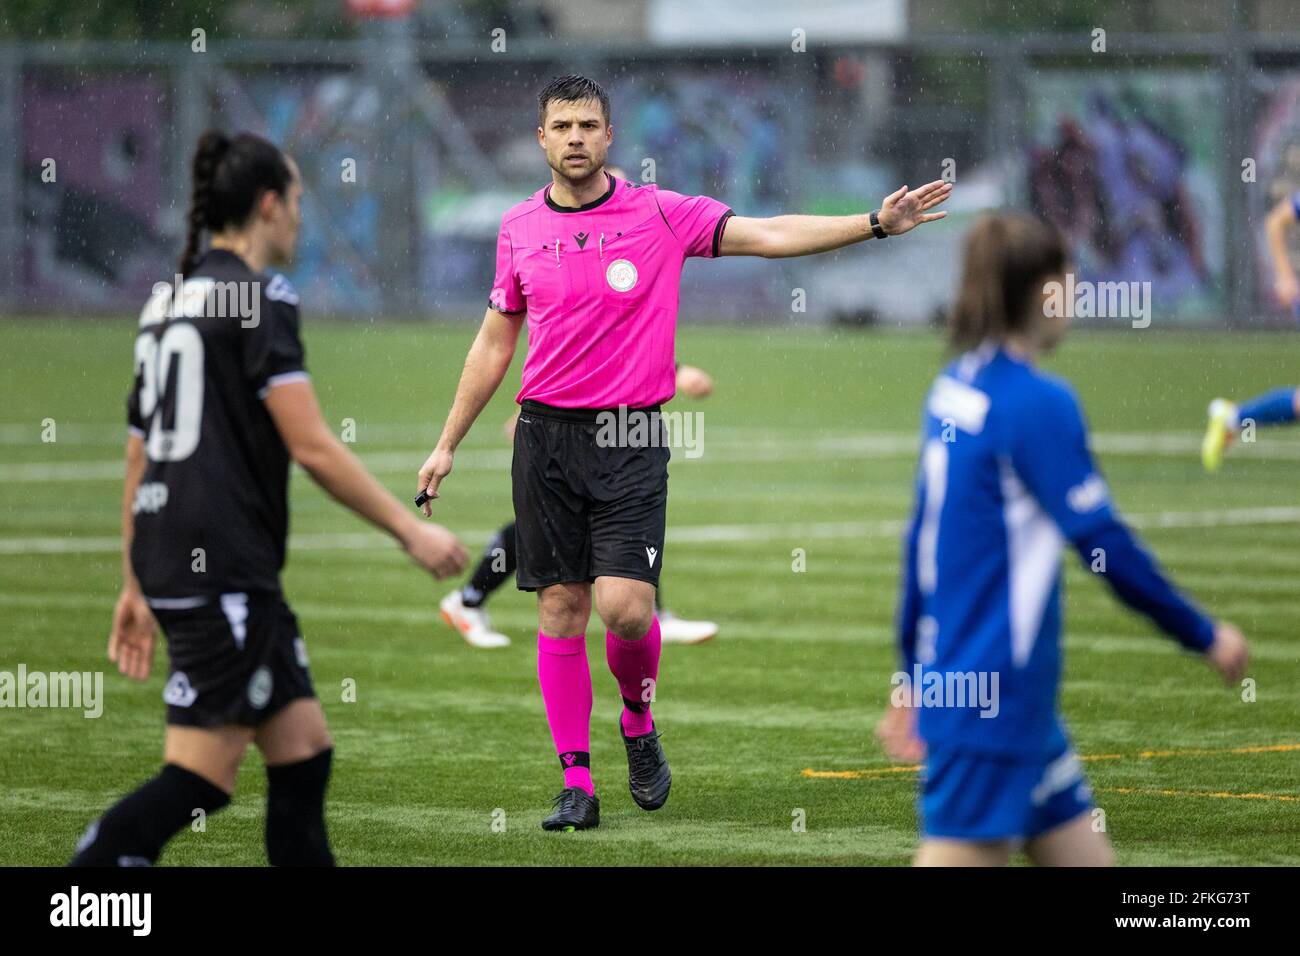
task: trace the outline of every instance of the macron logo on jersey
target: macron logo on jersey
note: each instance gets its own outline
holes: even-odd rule
[[[1070,508],[1077,513],[1082,514],[1093,511],[1107,503],[1109,497],[1106,483],[1100,476],[1094,473],[1079,484],[1069,490],[1067,494],[1067,502]]]
[[[962,430],[972,435],[978,435],[983,429],[990,405],[990,398],[985,392],[946,376],[940,376],[934,383],[927,401],[927,411],[940,420],[951,420]]]

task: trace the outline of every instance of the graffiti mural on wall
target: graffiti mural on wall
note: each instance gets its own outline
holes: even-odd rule
[[[303,222],[296,259],[288,275],[314,311],[355,313],[378,310],[382,301],[379,265],[381,251],[377,164],[375,130],[384,119],[384,106],[374,86],[349,71],[277,71],[272,75],[233,78],[229,73],[221,90],[225,125],[253,130],[279,144],[297,161],[304,180]]]
[[[59,72],[27,74],[20,90],[21,113],[24,250],[21,272],[21,296],[31,300],[51,300],[100,308],[129,299],[143,301],[153,282],[166,277],[164,259],[175,251],[162,232],[166,201],[165,154],[158,131],[166,128],[166,84],[146,77],[99,76],[76,79]]]
[[[1057,225],[1069,237],[1077,278],[1091,282],[1150,281],[1154,314],[1207,319],[1220,317],[1223,303],[1224,220],[1215,153],[1223,128],[1216,78],[1190,72],[1146,71],[1122,77],[1056,73],[1039,74],[1030,90],[1031,149],[1027,169],[1029,200],[1033,209]]]

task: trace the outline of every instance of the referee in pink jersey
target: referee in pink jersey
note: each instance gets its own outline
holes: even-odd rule
[[[550,729],[564,775],[564,786],[542,826],[551,831],[598,827],[599,807],[590,770],[591,680],[584,641],[593,598],[606,630],[606,658],[624,701],[618,731],[627,750],[631,796],[643,810],[659,809],[667,799],[672,778],[651,712],[660,656],[660,631],[654,611],[655,590],[663,564],[669,451],[658,407],[675,395],[674,344],[681,270],[686,258],[750,255],[774,258],[814,254],[869,239],[899,235],[946,214],[932,211],[952,190],[939,180],[911,191],[904,185],[868,215],[742,218],[713,198],[685,195],[613,177],[603,169],[612,137],[609,97],[597,83],[571,74],[553,80],[540,92],[537,137],[552,172],[550,183],[505,213],[498,239],[496,275],[482,327],[470,348],[451,411],[435,449],[420,470],[418,488],[432,498],[452,470],[454,452],[503,379],[526,317],[529,345],[516,402],[521,405],[512,466],[519,588],[539,593],[538,674]]]

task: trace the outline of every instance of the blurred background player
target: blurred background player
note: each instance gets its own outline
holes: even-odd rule
[[[555,79],[540,91],[537,139],[552,173],[552,182],[505,213],[499,237],[497,273],[481,329],[468,354],[454,402],[436,447],[419,471],[417,489],[436,499],[440,483],[452,470],[455,450],[504,378],[526,317],[530,341],[517,400],[521,405],[512,467],[519,588],[538,592],[538,675],[564,783],[542,828],[568,831],[599,826],[599,805],[590,771],[591,676],[584,641],[593,603],[606,628],[606,657],[624,703],[618,730],[627,752],[629,789],[639,808],[656,811],[668,798],[672,778],[650,707],[659,677],[661,629],[654,612],[654,594],[663,566],[669,451],[659,432],[608,444],[600,439],[602,414],[658,422],[659,405],[673,397],[675,332],[682,266],[687,258],[745,255],[775,258],[809,255],[907,231],[946,214],[930,211],[949,196],[952,185],[937,181],[909,192],[906,185],[886,198],[878,212],[843,216],[735,217],[726,205],[707,196],[688,196],[610,176],[603,167],[612,138],[609,96],[592,80],[573,74]]]
[[[1209,405],[1207,427],[1202,446],[1202,462],[1207,471],[1214,472],[1220,467],[1224,453],[1246,422],[1259,428],[1294,423],[1300,413],[1300,390],[1293,386],[1278,387],[1238,405],[1226,398],[1214,398]],[[1300,220],[1300,190],[1274,206],[1267,218],[1265,228],[1270,256],[1275,272],[1274,292],[1279,301],[1300,320],[1300,282],[1290,261],[1287,245],[1290,234]]]
[[[1247,660],[1246,643],[1234,626],[1213,621],[1182,597],[1120,519],[1091,457],[1083,414],[1071,386],[1036,369],[1037,359],[1061,341],[1069,319],[1045,316],[1044,283],[1063,280],[1067,251],[1055,229],[1022,213],[983,217],[966,238],[964,270],[950,328],[951,345],[961,354],[937,377],[926,399],[914,513],[904,543],[903,585],[898,624],[905,682],[900,685],[877,731],[894,759],[925,762],[919,805],[921,840],[915,861],[919,865],[1001,865],[1021,843],[1032,862],[1044,865],[1108,865],[1114,861],[1108,838],[1092,828],[1090,791],[1056,708],[1060,673],[1060,556],[1065,540],[1106,580],[1119,598],[1190,650],[1202,652],[1230,685],[1242,678]],[[992,688],[987,695],[929,698],[934,687]]]
[[[476,648],[496,648],[510,646],[510,637],[493,630],[486,605],[491,595],[516,572],[515,522],[511,520],[494,535],[467,583],[461,588],[447,595],[440,603],[441,618],[450,626],[460,633],[467,643]],[[662,643],[695,644],[706,642],[718,634],[716,622],[680,618],[664,606],[662,581],[656,589],[655,612],[659,620]],[[676,374],[676,391],[695,399],[705,398],[712,393],[714,382],[701,368],[680,364]],[[513,443],[518,414],[517,410],[505,424],[507,438]],[[612,175],[622,175],[616,167],[608,167]]]
[[[332,865],[323,812],[333,745],[309,675],[305,643],[280,587],[288,524],[287,484],[291,457],[337,500],[394,537],[417,563],[440,579],[460,571],[467,556],[455,537],[439,526],[421,522],[379,484],[325,424],[304,362],[296,294],[282,275],[266,276],[264,269],[291,261],[299,232],[301,184],[296,164],[271,143],[250,133],[228,137],[214,130],[201,136],[195,153],[188,239],[179,270],[185,281],[183,290],[159,289],[142,311],[135,349],[135,383],[130,396],[123,511],[124,585],[114,613],[108,653],[123,674],[140,681],[149,677],[158,625],[166,634],[170,661],[163,769],[158,774],[91,823],[78,846],[73,866],[153,865],[167,840],[193,820],[196,808],[213,814],[227,805],[248,743],[262,750],[268,778],[265,844],[272,865]],[[256,311],[230,314],[231,302],[251,303]],[[203,232],[210,234],[210,249],[201,251]]]

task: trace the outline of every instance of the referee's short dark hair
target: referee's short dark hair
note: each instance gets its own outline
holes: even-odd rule
[[[601,107],[605,123],[609,126],[611,114],[609,96],[598,83],[582,75],[570,74],[553,78],[538,94],[539,126],[544,127],[548,105],[552,102],[578,102],[589,99],[596,99]]]

